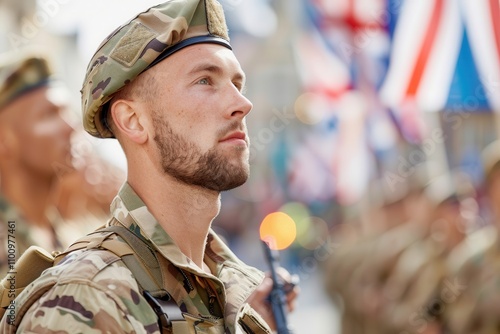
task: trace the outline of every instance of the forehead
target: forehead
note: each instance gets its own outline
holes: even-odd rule
[[[187,47],[175,53],[161,62],[151,69],[156,73],[167,71],[179,72],[187,74],[193,71],[193,69],[202,68],[204,64],[208,65],[210,64],[219,67],[230,74],[244,74],[240,64],[233,52],[227,48],[216,44],[202,43],[204,44],[198,44]]]
[[[28,119],[35,118],[49,108],[64,108],[69,104],[67,92],[64,88],[46,86],[44,87],[40,87],[21,96],[7,105],[4,109],[0,110],[0,116],[3,115],[12,120],[19,119],[26,122]]]

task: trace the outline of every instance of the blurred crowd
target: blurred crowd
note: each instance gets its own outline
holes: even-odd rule
[[[399,333],[498,333],[500,329],[500,319],[497,306],[500,299],[500,242],[498,230],[500,226],[500,142],[492,142],[482,153],[485,179],[481,187],[474,187],[469,175],[462,172],[448,173],[428,179],[424,168],[416,172],[410,188],[398,198],[392,198],[367,210],[363,215],[352,217],[339,225],[334,231],[332,237],[336,246],[326,266],[326,288],[329,294],[342,310],[342,333]],[[379,186],[375,197],[384,196]]]

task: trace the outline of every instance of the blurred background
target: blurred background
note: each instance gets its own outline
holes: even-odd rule
[[[288,270],[300,277],[302,290],[296,312],[289,317],[297,333],[365,333],[363,329],[345,329],[345,319],[351,298],[363,300],[364,296],[342,294],[347,283],[336,280],[342,272],[345,282],[355,276],[341,265],[363,260],[347,260],[335,254],[351,254],[366,239],[375,240],[376,231],[386,231],[418,216],[420,195],[437,204],[454,196],[461,200],[463,186],[467,185],[467,198],[474,199],[473,213],[460,240],[475,231],[495,224],[494,213],[484,188],[486,164],[483,150],[498,138],[500,127],[500,7],[499,0],[219,0],[225,9],[234,51],[247,74],[247,95],[255,106],[247,121],[251,140],[251,177],[244,186],[223,194],[222,211],[214,226],[241,259],[262,269],[267,270],[258,238],[273,235],[280,250],[282,263]],[[161,2],[157,0],[0,0],[0,52],[16,51],[29,46],[40,46],[49,52],[60,79],[69,86],[74,119],[80,118],[80,89],[87,64],[101,41],[118,26],[140,11]],[[125,171],[124,156],[115,140],[98,140],[82,134],[73,150],[73,155],[92,153]],[[368,249],[362,257],[365,262],[372,252]],[[106,179],[106,170],[101,170],[101,177]],[[445,178],[436,186],[433,180]],[[370,250],[381,249],[380,242]]]

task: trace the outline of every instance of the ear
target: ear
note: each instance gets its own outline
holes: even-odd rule
[[[138,144],[142,144],[146,142],[148,138],[148,135],[146,130],[141,122],[141,118],[138,112],[139,105],[136,102],[123,99],[118,99],[111,104],[111,114],[115,128],[132,141]]]

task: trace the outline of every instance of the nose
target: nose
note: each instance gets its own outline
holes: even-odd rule
[[[228,118],[235,118],[233,117],[243,118],[251,112],[253,105],[247,97],[243,95],[241,91],[237,88],[233,86],[231,94],[233,100],[231,104],[231,108],[229,110],[228,114]]]

